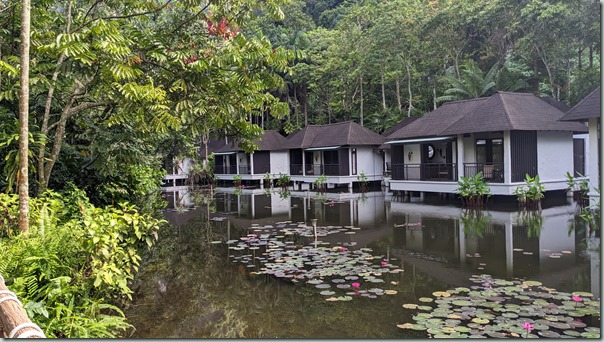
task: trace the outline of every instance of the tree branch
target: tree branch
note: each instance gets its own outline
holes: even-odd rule
[[[93,22],[101,19],[105,20],[118,19],[132,18],[133,17],[142,16],[158,12],[167,6],[173,1],[169,0],[161,6],[153,10],[146,11],[142,12],[134,13],[126,15],[118,15],[102,17],[95,18],[88,21],[81,25],[76,29],[73,31],[76,32],[80,30],[88,25]]]

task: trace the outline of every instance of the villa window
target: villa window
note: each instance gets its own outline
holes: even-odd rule
[[[476,162],[482,164],[503,163],[503,139],[499,138],[494,139],[480,139],[476,140]]]

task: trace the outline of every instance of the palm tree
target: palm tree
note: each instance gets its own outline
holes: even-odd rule
[[[505,64],[502,69],[498,69],[499,64],[495,63],[485,75],[476,62],[472,60],[468,60],[461,65],[460,77],[456,79],[454,67],[450,67],[441,79],[449,85],[449,89],[445,90],[444,95],[437,98],[436,102],[443,102],[466,99],[476,98],[490,95],[498,90],[507,91],[516,91],[528,88],[528,83],[523,79],[519,79],[513,83],[506,79],[501,78],[501,71],[506,69]]]

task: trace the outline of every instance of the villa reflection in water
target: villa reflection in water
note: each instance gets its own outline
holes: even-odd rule
[[[247,190],[219,189],[215,195],[215,215],[242,219],[251,224],[272,224],[283,221],[308,222],[316,218],[319,226],[353,226],[362,228],[353,235],[344,236],[336,234],[322,238],[328,243],[346,242],[354,248],[387,246],[386,254],[416,267],[431,277],[453,286],[465,284],[472,274],[484,273],[501,278],[521,277],[540,281],[548,286],[562,290],[580,287],[600,298],[600,279],[599,238],[589,237],[584,228],[570,229],[576,220],[576,205],[572,203],[545,208],[538,212],[494,210],[490,204],[489,209],[477,212],[470,212],[460,207],[453,201],[443,204],[433,204],[417,201],[406,202],[393,199],[381,192],[372,192],[364,194],[326,194],[317,199],[315,192],[293,192],[286,196],[275,191],[269,194],[261,190]],[[167,196],[172,207],[189,207],[193,205],[186,188],[174,188]]]

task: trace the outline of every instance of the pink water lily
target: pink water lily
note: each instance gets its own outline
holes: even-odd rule
[[[350,285],[354,288],[357,289],[360,287],[360,283],[356,282],[354,282]]]
[[[528,337],[529,332],[534,329],[534,326],[529,322],[525,322],[522,327],[523,327],[527,332],[525,337]]]
[[[340,247],[340,251],[343,252],[347,251],[346,250],[346,248],[344,247]]]
[[[381,264],[382,267],[384,267],[388,265],[388,262],[384,261],[382,261]]]
[[[581,302],[582,300],[583,299],[579,296],[574,295],[571,297],[573,301],[577,302]]]

